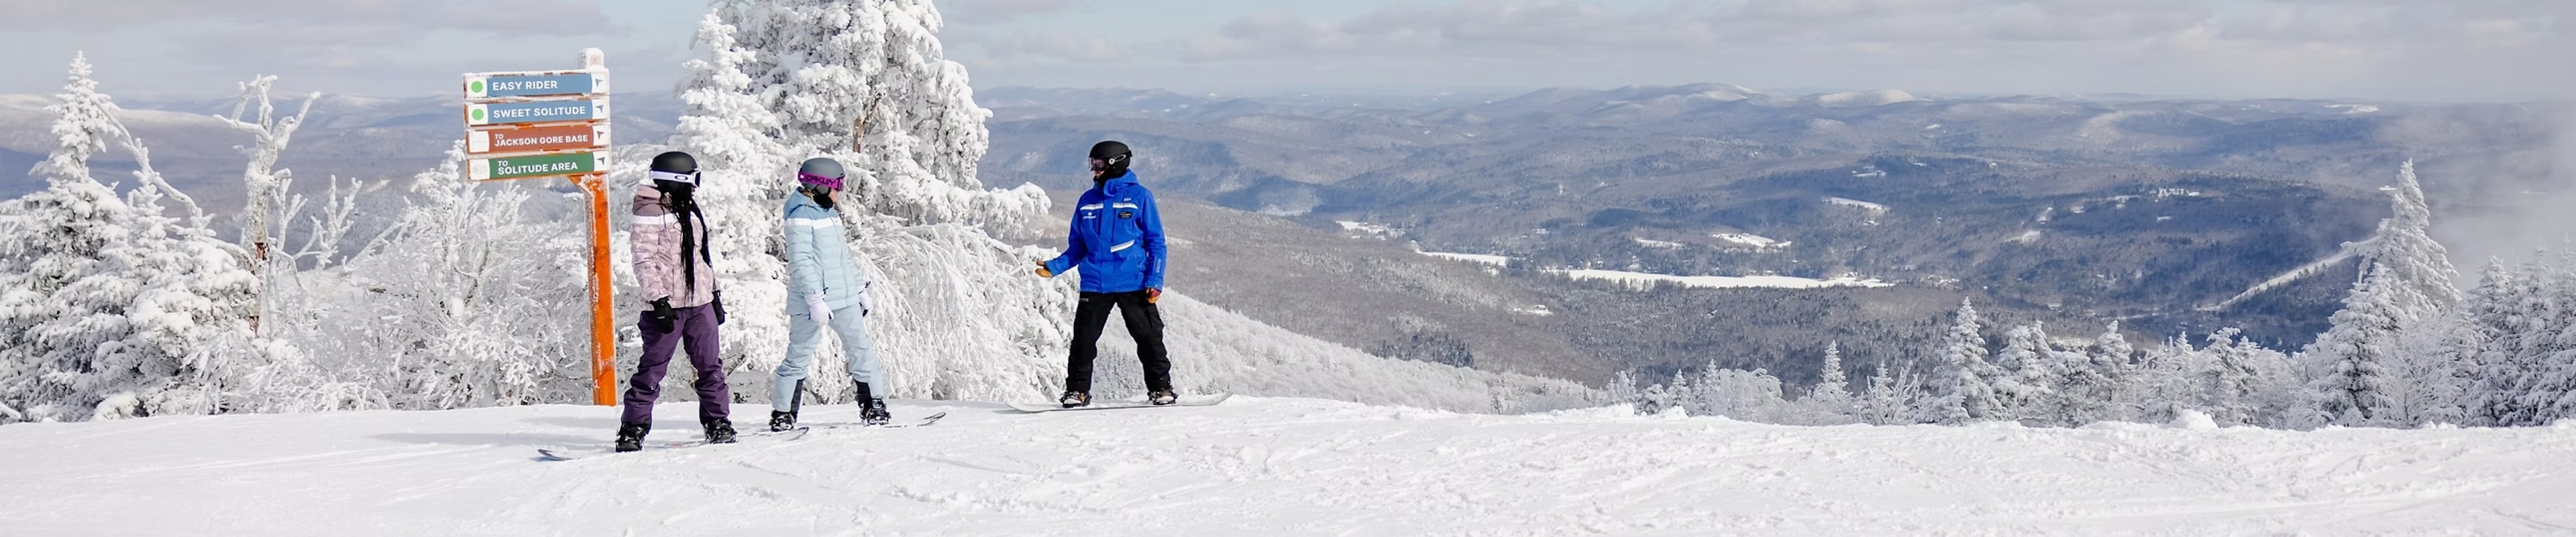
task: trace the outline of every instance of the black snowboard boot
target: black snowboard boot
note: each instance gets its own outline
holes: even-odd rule
[[[640,451],[642,447],[642,440],[650,430],[650,424],[622,424],[618,431],[614,451],[619,452],[627,452]]]
[[[1177,394],[1170,390],[1162,390],[1149,393],[1149,400],[1152,405],[1160,406],[1173,404],[1177,402]]]
[[[864,425],[882,425],[890,422],[891,416],[882,398],[873,393],[872,388],[867,382],[855,382],[856,404],[860,409],[861,420]]]
[[[886,403],[883,398],[872,398],[860,403],[861,409],[861,418],[864,425],[883,425],[891,422],[891,415]]]
[[[794,429],[797,422],[797,413],[792,411],[771,411],[767,429],[773,432],[780,432]]]
[[[1090,396],[1085,392],[1068,390],[1060,397],[1059,402],[1064,408],[1073,408],[1087,406],[1090,400]]]
[[[736,442],[736,433],[728,419],[703,419],[702,423],[704,427],[707,442],[711,444],[727,444]]]

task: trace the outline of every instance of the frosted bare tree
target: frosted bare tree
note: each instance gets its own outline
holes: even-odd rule
[[[259,319],[266,311],[266,282],[272,271],[270,254],[274,240],[270,226],[283,184],[291,175],[291,170],[275,168],[276,163],[320,94],[310,93],[295,115],[277,116],[271,95],[276,76],[266,75],[239,84],[241,96],[230,116],[213,116],[235,129],[252,135],[252,144],[238,147],[249,159],[243,177],[246,193],[242,242],[249,253],[248,266],[261,280],[261,300],[251,323],[253,331],[259,330]],[[256,104],[256,115],[245,119]]]

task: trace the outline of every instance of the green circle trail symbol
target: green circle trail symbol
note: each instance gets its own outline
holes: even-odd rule
[[[478,80],[471,83],[471,91],[474,93],[483,93],[486,91],[485,86],[485,81]]]
[[[471,113],[472,119],[476,121],[482,121],[486,112],[482,109],[478,108],[472,110]]]

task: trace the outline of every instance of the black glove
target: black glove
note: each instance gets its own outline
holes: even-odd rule
[[[658,334],[673,332],[676,326],[676,311],[669,303],[669,297],[650,301],[653,309],[648,315],[644,326],[645,330]]]
[[[713,292],[713,300],[712,305],[719,325],[725,324],[727,320],[727,314],[721,299],[721,291]]]

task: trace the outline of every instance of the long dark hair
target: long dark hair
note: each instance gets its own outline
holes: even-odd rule
[[[667,205],[678,219],[682,233],[681,240],[682,264],[685,288],[693,294],[695,290],[695,266],[702,261],[713,267],[710,249],[704,241],[698,240],[697,224],[705,220],[699,206],[694,200],[693,189],[686,186],[675,188],[662,188]],[[692,251],[698,253],[699,260],[690,260],[687,254]]]

